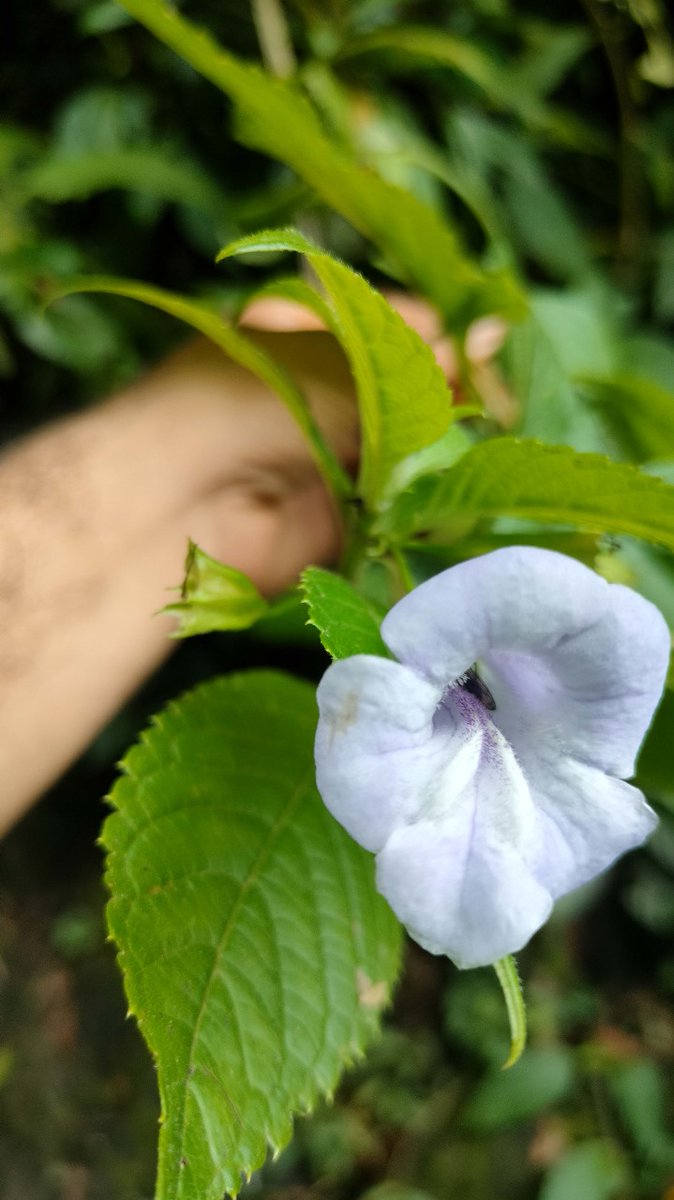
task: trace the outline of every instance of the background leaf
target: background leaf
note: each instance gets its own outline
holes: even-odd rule
[[[518,1062],[507,1071],[496,1071],[486,1076],[471,1098],[464,1113],[464,1119],[469,1128],[482,1131],[501,1127],[535,1115],[546,1107],[558,1102],[568,1094],[574,1082],[574,1066],[572,1057],[566,1048],[551,1046],[526,1050]]]
[[[674,1169],[674,1137],[667,1123],[668,1105],[668,1088],[655,1062],[644,1056],[616,1065],[607,1082],[612,1097],[633,1144],[643,1163],[655,1173],[656,1179],[663,1169],[670,1175]]]
[[[130,1006],[156,1059],[163,1114],[159,1152],[157,1200],[221,1200],[223,1191],[238,1192],[242,1177],[263,1163],[268,1147],[279,1149],[290,1137],[293,1112],[310,1110],[320,1092],[331,1092],[343,1067],[357,1056],[377,1025],[399,967],[400,929],[387,906],[374,891],[373,860],[343,832],[321,803],[313,782],[314,697],[311,687],[276,673],[257,672],[209,682],[170,706],[128,754],[111,798],[117,810],[106,822],[103,839],[108,851],[109,925],[119,949]]]
[[[318,567],[309,567],[301,575],[301,586],[309,612],[309,623],[318,628],[323,646],[334,659],[343,658],[356,654],[371,654],[389,657],[389,652],[379,633],[379,626],[384,613],[378,614],[373,606],[344,578]]]
[[[86,198],[99,192],[114,188],[145,192],[167,201],[188,205],[214,216],[222,230],[231,225],[231,214],[223,195],[197,163],[187,163],[177,154],[144,146],[92,152],[85,151],[78,155],[54,155],[44,158],[24,176],[24,186],[30,196],[52,202],[60,202]]]
[[[415,70],[424,64],[442,66],[459,73],[483,91],[495,107],[515,114],[534,129],[548,129],[574,123],[568,114],[557,114],[546,105],[531,85],[539,82],[530,70],[513,68],[505,61],[501,64],[492,53],[486,52],[471,39],[454,35],[441,29],[420,25],[395,25],[351,39],[339,54],[341,58],[351,59],[366,54],[385,54],[393,59],[394,66]],[[573,46],[566,44],[567,60],[556,68],[559,74],[570,59],[587,46],[587,34],[580,44],[576,33]],[[561,41],[564,33],[556,27],[556,38]]]
[[[122,6],[195,68],[232,98],[240,111],[239,136],[250,145],[287,163],[319,196],[388,254],[405,278],[427,295],[455,325],[466,325],[477,316],[498,311],[512,317],[524,315],[524,300],[515,282],[507,273],[484,273],[463,254],[453,231],[438,212],[409,193],[361,167],[324,131],[314,110],[293,83],[274,79],[256,67],[237,60],[206,34],[159,0],[120,0]]]
[[[522,408],[518,432],[521,436],[541,439],[552,444],[568,444],[577,450],[607,453],[613,449],[607,441],[605,424],[594,407],[584,402],[574,377],[580,371],[611,371],[614,366],[614,344],[607,322],[600,319],[598,299],[574,291],[566,293],[553,292],[533,294],[529,319],[512,330],[503,350],[503,359],[509,385]]]
[[[669,808],[674,808],[674,780],[672,772],[672,746],[674,742],[674,694],[668,687],[663,696],[640,752],[637,764],[636,783],[652,796],[668,804]]]
[[[623,1195],[628,1182],[628,1174],[624,1160],[615,1147],[606,1141],[592,1140],[571,1147],[552,1167],[547,1174],[540,1193],[540,1200],[580,1200],[608,1200],[617,1195]]]
[[[614,377],[581,377],[582,390],[598,407],[601,414],[615,430],[630,456],[639,460],[674,458],[674,393],[650,380],[623,373]]]

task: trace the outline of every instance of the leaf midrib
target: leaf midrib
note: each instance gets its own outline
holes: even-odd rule
[[[241,885],[238,898],[229,915],[222,933],[215,948],[212,968],[204,989],[191,1040],[186,1073],[186,1084],[181,1093],[181,1104],[179,1145],[181,1152],[184,1148],[186,1133],[186,1110],[187,1082],[190,1078],[202,1022],[209,995],[216,978],[222,957],[226,950],[234,929],[245,897],[257,881],[273,845],[297,807],[311,782],[313,773],[313,764],[291,794],[284,808],[269,832],[246,878]],[[163,1195],[163,1165],[160,1157],[158,1185],[158,1197]]]

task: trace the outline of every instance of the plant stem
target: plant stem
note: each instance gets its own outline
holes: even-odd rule
[[[287,25],[280,0],[252,0],[252,12],[263,60],[270,73],[281,78],[286,78],[294,74],[297,64]]]
[[[402,596],[415,589],[416,584],[403,553],[398,546],[392,545],[389,548],[390,558],[395,567],[397,576],[401,586]]]
[[[624,282],[633,284],[636,265],[644,235],[642,171],[638,144],[639,136],[639,117],[638,110],[632,98],[629,65],[624,46],[624,39],[620,27],[621,15],[617,14],[612,18],[606,11],[607,6],[595,0],[580,0],[581,5],[594,29],[606,57],[616,97],[620,140],[620,213],[617,252],[617,272]]]

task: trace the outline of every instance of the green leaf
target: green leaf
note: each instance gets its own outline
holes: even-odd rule
[[[674,458],[674,393],[650,380],[623,374],[615,377],[584,376],[579,380],[583,393],[598,406],[601,414],[615,430],[632,455],[639,460]]]
[[[425,63],[455,70],[484,92],[497,109],[516,114],[531,129],[548,131],[562,141],[569,141],[587,151],[597,150],[602,144],[597,136],[583,127],[573,114],[553,108],[543,101],[529,83],[525,72],[499,63],[494,54],[485,52],[472,40],[464,39],[438,29],[425,26],[390,26],[352,39],[339,52],[339,59],[350,59],[371,53],[386,54],[393,58],[394,64],[404,66],[406,58],[414,70]]]
[[[546,522],[569,524],[596,532],[628,533],[674,550],[674,488],[632,466],[617,463],[597,454],[579,454],[569,448],[510,438],[496,438],[473,447],[451,470],[438,477],[420,479],[408,492],[401,494],[378,520],[376,530],[403,539],[415,533],[463,522],[506,515]]]
[[[499,988],[495,987],[491,968],[481,968],[475,970],[458,972],[451,976],[445,997],[445,1027],[449,1038],[478,1061],[497,1072],[507,1057],[509,1042],[509,1021]]]
[[[96,36],[124,27],[130,23],[129,15],[121,11],[115,0],[100,0],[90,6],[80,10],[77,25],[80,32],[86,36]]]
[[[104,826],[103,841],[108,851],[109,925],[119,950],[130,1007],[156,1060],[162,1109],[156,1200],[220,1200],[224,1191],[236,1194],[242,1179],[290,1139],[293,1112],[310,1110],[320,1093],[331,1093],[344,1066],[356,1057],[375,1030],[399,967],[400,927],[374,889],[373,859],[346,835],[323,806],[314,785],[313,742],[316,715],[313,691],[308,685],[269,671],[211,681],[167,708],[127,756],[111,797],[116,810]]]
[[[227,356],[253,373],[283,400],[307,439],[309,447],[322,474],[338,496],[349,495],[352,490],[351,481],[328,447],[312,416],[304,396],[283,367],[241,332],[232,328],[221,316],[205,305],[142,282],[99,276],[81,276],[66,282],[53,291],[50,298],[55,299],[75,293],[94,292],[119,295],[145,303],[181,320],[203,334],[222,349]]]
[[[125,147],[107,151],[87,151],[80,155],[55,155],[43,159],[22,178],[23,185],[30,196],[52,202],[60,202],[87,198],[99,192],[114,188],[145,192],[167,201],[187,205],[210,214],[224,226],[231,226],[231,214],[222,194],[209,177],[193,160],[188,163],[151,147]]]
[[[453,111],[448,126],[450,162],[461,164],[461,174],[473,181],[472,192],[477,188],[481,211],[489,216],[489,227],[497,233],[499,225],[503,232],[496,240],[501,244],[506,230],[511,256],[516,248],[543,266],[546,272],[564,279],[591,275],[592,263],[585,237],[564,196],[549,176],[542,157],[531,144],[532,139],[521,131],[497,124],[484,115],[465,111]]]
[[[674,347],[670,338],[656,332],[649,331],[621,338],[618,346],[619,358],[614,367],[614,374],[622,373],[651,380],[667,389],[671,388],[674,377]]]
[[[105,372],[106,380],[125,348],[122,336],[116,322],[100,311],[91,301],[80,296],[71,296],[57,309],[44,312],[29,306],[17,315],[16,323],[21,339],[38,355],[84,373]]]
[[[153,127],[155,103],[150,92],[118,80],[115,84],[95,83],[63,94],[67,97],[57,110],[49,143],[51,153],[66,157],[133,147],[152,147],[156,140],[156,133]]]
[[[230,96],[239,109],[238,134],[245,143],[288,164],[318,195],[386,253],[406,280],[433,301],[456,327],[465,326],[478,315],[497,312],[515,319],[524,314],[525,302],[516,282],[508,274],[484,272],[466,258],[452,229],[435,209],[356,163],[322,128],[319,118],[297,87],[291,82],[274,79],[255,66],[241,62],[162,0],[120,0],[121,5],[204,76]]]
[[[434,1200],[433,1196],[427,1192],[397,1181],[387,1180],[377,1185],[361,1195],[360,1200]]]
[[[525,253],[555,277],[570,281],[591,272],[592,263],[585,237],[561,190],[557,189],[540,161],[524,139],[511,135],[512,151],[505,165],[504,198],[507,211],[505,221],[514,240],[521,246]]]
[[[486,53],[472,41],[427,26],[399,25],[390,25],[385,28],[350,39],[339,53],[339,60],[347,60],[366,55],[386,53],[396,55],[401,62],[406,58],[412,59],[416,67],[423,61],[456,70],[485,91],[493,99],[517,102],[516,97],[506,96],[507,88],[503,71],[492,55]]]
[[[478,171],[460,154],[449,154],[446,149],[440,149],[431,140],[418,133],[413,137],[408,135],[403,153],[405,163],[438,180],[458,197],[481,226],[492,243],[494,260],[504,265],[513,265],[514,257],[508,233],[500,212],[498,199],[483,172]]]
[[[670,1175],[674,1167],[674,1141],[668,1125],[668,1088],[663,1072],[656,1063],[649,1059],[639,1058],[615,1066],[607,1077],[608,1088],[619,1112],[622,1123],[639,1157],[651,1167],[656,1167]]]
[[[669,809],[674,808],[674,764],[672,760],[672,746],[674,742],[674,694],[667,688],[656,713],[640,752],[637,764],[636,784],[651,796],[666,804]]]
[[[627,910],[640,926],[660,937],[671,940],[674,929],[674,890],[672,886],[671,871],[663,871],[659,865],[647,861],[636,864],[632,877],[623,892],[622,900]],[[653,853],[652,842],[649,846],[649,854]],[[662,819],[658,829],[662,828]]]
[[[609,547],[600,561],[607,578],[612,581],[625,583],[637,590],[659,608],[670,627],[674,630],[674,558],[668,552],[632,539],[621,538],[619,547]],[[647,473],[657,475],[670,485],[674,483],[674,474],[671,479],[655,470]]]
[[[390,490],[391,494],[404,491],[414,482],[423,476],[433,474],[452,466],[472,447],[473,441],[460,424],[455,423],[436,441],[406,457],[397,464],[392,475]],[[462,406],[455,414],[456,419],[464,411]]]
[[[350,361],[357,385],[362,437],[359,491],[369,505],[375,506],[387,487],[394,467],[408,455],[434,442],[444,434],[453,419],[451,396],[444,376],[430,349],[417,333],[408,326],[390,304],[355,271],[316,247],[293,229],[265,231],[236,241],[219,253],[218,261],[231,255],[266,250],[291,250],[305,255],[325,289],[333,316],[332,325]]]
[[[519,1121],[528,1119],[563,1099],[570,1091],[574,1081],[573,1058],[567,1049],[552,1047],[526,1050],[515,1066],[509,1070],[486,1075],[464,1109],[463,1119],[470,1129],[482,1132],[498,1129]]]
[[[378,614],[374,606],[367,600],[344,578],[318,567],[309,567],[301,575],[301,586],[305,602],[309,610],[309,623],[318,629],[323,646],[335,660],[357,654],[368,654],[389,657],[389,652],[380,635],[379,628],[383,614]]]
[[[653,304],[656,319],[664,325],[674,317],[674,228],[670,227],[661,234],[656,245],[656,273]]]
[[[172,636],[178,638],[187,637],[218,630],[237,630],[248,628],[268,612],[269,606],[251,580],[242,571],[221,563],[207,554],[190,540],[185,567],[185,575],[180,600],[164,607],[161,612],[178,618],[178,626]]]
[[[585,287],[569,290],[538,289],[532,297],[531,312],[542,334],[548,341],[555,357],[568,379],[587,374],[613,374],[620,355],[621,343],[626,333],[624,316],[614,294],[606,284],[595,280]]]
[[[593,407],[583,402],[575,378],[579,373],[612,371],[613,365],[613,331],[608,320],[600,318],[598,300],[584,292],[568,291],[563,293],[538,293],[533,297],[531,316],[511,332],[502,354],[509,386],[522,408],[522,418],[517,432],[524,437],[538,438],[552,444],[565,443],[580,451],[607,452],[606,425]]]
[[[570,1147],[547,1173],[540,1192],[540,1200],[608,1200],[617,1195],[624,1195],[625,1189],[629,1187],[629,1177],[625,1162],[616,1147],[608,1141],[592,1140]]]
[[[557,89],[576,62],[592,47],[594,40],[591,29],[586,25],[562,25],[557,22],[545,23],[537,19],[528,24],[523,31],[528,44],[525,53],[516,66],[516,77],[527,84],[535,93],[547,95]]]

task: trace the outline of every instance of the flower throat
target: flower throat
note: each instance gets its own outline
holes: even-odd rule
[[[456,682],[463,690],[468,692],[481,702],[487,710],[494,711],[496,708],[496,703],[489,689],[480,678],[476,669],[472,667],[457,678]]]

